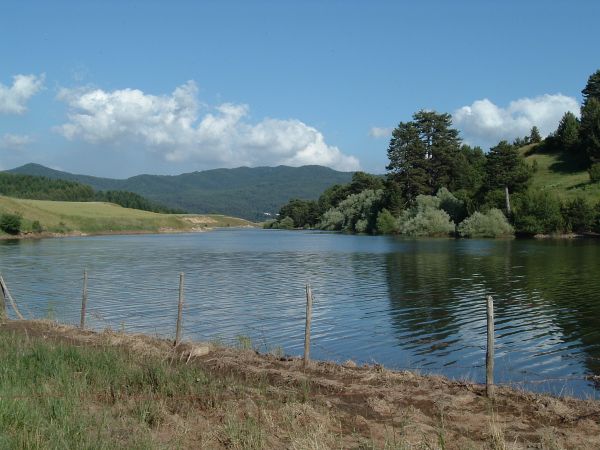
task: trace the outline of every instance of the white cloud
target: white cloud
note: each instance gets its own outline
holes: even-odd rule
[[[390,138],[393,130],[393,128],[387,127],[372,127],[369,132],[369,135],[374,138]]]
[[[8,149],[19,150],[34,141],[30,136],[24,135],[16,135],[7,133],[0,137],[0,148],[4,149]]]
[[[0,83],[0,113],[9,114],[22,114],[27,111],[26,104],[30,98],[40,91],[43,87],[45,76],[43,74],[39,76],[33,75],[14,75],[12,86],[6,86]]]
[[[228,167],[284,164],[293,166],[315,164],[328,166],[341,170],[355,170],[360,167],[357,158],[342,153],[338,147],[328,145],[320,131],[296,119],[277,119],[267,118],[255,124],[248,121],[249,109],[247,105],[226,103],[201,112],[196,84],[191,80],[175,89],[171,95],[162,96],[150,95],[136,89],[127,89],[111,91],[90,88],[62,89],[57,97],[69,106],[68,122],[55,129],[69,140],[81,139],[87,142],[113,144],[138,143],[153,151],[158,152],[168,161],[176,162],[191,161]]]
[[[462,131],[462,135],[466,142],[487,147],[494,145],[501,140],[506,140],[510,141],[517,137],[527,136],[533,126],[537,126],[543,137],[555,130],[561,118],[565,112],[570,111],[579,116],[579,104],[575,98],[559,94],[547,94],[533,98],[524,98],[510,102],[508,106],[504,108],[496,105],[488,99],[478,100],[455,111],[453,115],[454,125]]]

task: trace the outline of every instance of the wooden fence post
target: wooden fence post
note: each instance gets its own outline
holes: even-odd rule
[[[88,285],[88,276],[87,269],[84,269],[83,277],[83,281],[82,302],[81,309],[80,328],[83,329],[85,328],[85,324],[86,312],[88,293],[87,289]]]
[[[312,290],[310,284],[306,284],[306,318],[305,331],[304,354],[304,367],[306,368],[310,363],[310,339],[312,312],[312,305],[313,301]]]
[[[176,331],[175,346],[179,345],[181,338],[182,318],[184,299],[184,274],[185,273],[181,272],[179,282],[179,294],[178,309],[178,313],[176,327]]]
[[[495,393],[494,390],[494,312],[493,299],[490,295],[486,297],[487,309],[487,341],[486,364],[486,396],[493,399]]]
[[[0,321],[5,321],[8,317],[7,313],[6,298],[3,287],[4,286],[0,285]]]
[[[25,320],[14,300],[14,299],[10,293],[6,284],[4,280],[0,274],[0,289],[3,293],[3,294],[10,302],[14,312],[18,319],[23,320]]]

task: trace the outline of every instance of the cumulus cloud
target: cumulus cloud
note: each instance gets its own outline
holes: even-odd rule
[[[453,124],[462,131],[463,138],[470,143],[487,147],[495,144],[502,140],[510,140],[528,135],[533,125],[537,126],[544,137],[555,130],[561,118],[565,112],[570,111],[579,116],[579,104],[575,98],[559,94],[546,94],[532,98],[524,98],[510,102],[507,107],[499,107],[488,99],[477,100],[468,106],[464,106],[453,113]]]
[[[249,119],[249,106],[241,104],[225,103],[212,108],[201,108],[198,98],[198,88],[192,80],[178,87],[169,95],[152,95],[136,89],[127,89],[108,91],[93,88],[61,89],[57,98],[66,103],[69,109],[67,122],[55,129],[69,140],[80,139],[93,143],[118,144],[137,143],[152,151],[158,152],[168,161],[176,162],[191,161],[228,167],[284,164],[295,166],[310,164],[319,164],[342,170],[355,170],[359,168],[359,162],[355,157],[346,155],[337,147],[327,144],[321,132],[299,120],[267,118],[253,124]]]
[[[26,105],[30,98],[32,97],[43,88],[44,80],[45,76],[43,74],[39,76],[33,75],[14,75],[12,86],[6,86],[0,83],[0,113],[9,114],[23,114],[27,110]]]
[[[24,135],[16,135],[7,133],[0,137],[0,148],[5,149],[10,149],[17,150],[21,149],[32,142],[34,141],[30,136]]]
[[[393,130],[393,128],[389,127],[372,127],[369,132],[369,135],[374,138],[390,138]]]

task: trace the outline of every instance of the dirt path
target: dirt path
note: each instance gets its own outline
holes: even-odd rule
[[[322,362],[314,363],[309,370],[304,370],[300,359],[258,354],[253,351],[211,346],[210,354],[191,358],[189,362],[215,375],[232,375],[249,384],[258,382],[267,383],[266,391],[292,391],[303,396],[316,414],[299,420],[319,421],[336,440],[332,445],[314,446],[297,446],[293,448],[435,448],[458,449],[479,448],[600,449],[600,402],[560,398],[523,392],[503,387],[498,388],[496,401],[487,400],[482,386],[454,381],[438,377],[391,371],[379,366],[357,367],[351,362],[344,365]],[[46,322],[23,321],[1,324],[0,329],[80,345],[105,345],[124,346],[140,353],[150,353],[186,361],[193,346],[186,343],[174,350],[169,341],[138,335],[134,336],[111,332],[96,333]],[[277,441],[274,437],[270,444],[275,448]]]

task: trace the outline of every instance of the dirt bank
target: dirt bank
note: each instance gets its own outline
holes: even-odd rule
[[[11,321],[1,325],[0,330],[80,347],[105,345],[121,347],[140,355],[168,358],[177,364],[196,366],[217,377],[235,377],[249,389],[230,393],[227,403],[239,417],[251,418],[261,425],[262,440],[254,448],[415,448],[476,449],[483,448],[600,449],[600,401],[557,398],[499,387],[495,401],[487,400],[482,386],[438,377],[391,371],[379,366],[357,367],[351,362],[341,365],[324,362],[315,363],[306,371],[299,359],[259,354],[253,351],[211,346],[208,355],[190,357],[191,344],[184,344],[174,349],[170,341],[138,335],[134,336],[108,331],[96,333],[47,322],[27,321]],[[221,434],[226,416],[224,411],[203,409],[196,400],[188,405],[195,413],[184,417],[180,414],[166,412],[168,418],[153,432],[159,442],[169,443],[169,435],[184,427],[188,432],[180,443],[186,448],[244,448]],[[292,403],[292,397],[303,401]]]

